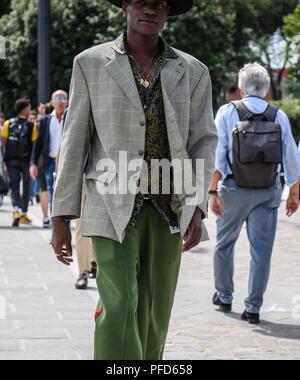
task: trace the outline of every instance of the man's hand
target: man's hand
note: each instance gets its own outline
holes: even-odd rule
[[[192,220],[184,237],[185,243],[183,246],[182,252],[186,252],[190,250],[199,244],[201,239],[202,233],[202,214],[201,209],[197,208],[194,215]]]
[[[209,196],[209,200],[210,208],[212,213],[219,218],[223,218],[224,214],[224,207],[221,198],[218,196],[220,195],[214,194],[216,195],[211,195]]]
[[[34,165],[31,165],[29,170],[30,176],[34,182],[38,176],[38,168],[37,166],[33,164]]]
[[[72,255],[72,238],[70,229],[66,225],[63,217],[54,217],[53,220],[52,244],[55,253],[58,260],[64,264],[68,266],[73,262]]]
[[[299,206],[299,194],[296,194],[290,193],[288,199],[287,198],[286,211],[286,215],[289,217],[291,217],[297,210]]]

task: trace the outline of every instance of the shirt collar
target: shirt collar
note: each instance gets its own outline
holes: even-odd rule
[[[127,33],[125,32],[122,34],[113,42],[112,47],[114,50],[120,54],[125,55],[129,55],[127,43]],[[171,47],[163,38],[159,37],[159,49],[164,59],[178,59],[179,57]]]
[[[250,98],[258,100],[265,102],[267,102],[267,100],[261,97],[252,95],[247,95],[243,98],[246,99],[252,99]]]
[[[63,122],[64,117],[63,114],[60,121],[57,117],[56,110],[52,110],[54,111],[51,113],[51,118],[54,117],[59,123]]]

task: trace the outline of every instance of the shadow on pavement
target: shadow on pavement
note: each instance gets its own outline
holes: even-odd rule
[[[288,324],[276,323],[266,321],[262,321],[260,325],[256,326],[256,329],[253,331],[264,336],[285,339],[296,340],[300,340],[300,326],[292,325]]]
[[[274,337],[280,339],[300,340],[300,326],[288,324],[270,322],[265,320],[261,320],[261,323],[257,325],[250,325],[254,328],[253,332],[269,337]],[[248,325],[247,322],[241,320],[241,314],[233,312],[224,315],[224,317],[230,318],[241,322]]]

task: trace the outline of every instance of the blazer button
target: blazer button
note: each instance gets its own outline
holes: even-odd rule
[[[144,127],[145,126],[145,122],[143,121],[141,121],[140,124],[140,126]]]
[[[144,156],[144,150],[139,150],[138,152],[139,156]]]

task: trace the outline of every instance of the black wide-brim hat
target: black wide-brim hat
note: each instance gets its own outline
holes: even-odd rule
[[[177,16],[181,14],[183,14],[190,10],[193,6],[193,0],[169,0],[170,4],[170,11],[169,16]],[[123,1],[121,0],[107,0],[111,3],[119,7],[120,8],[122,8],[122,5]]]

